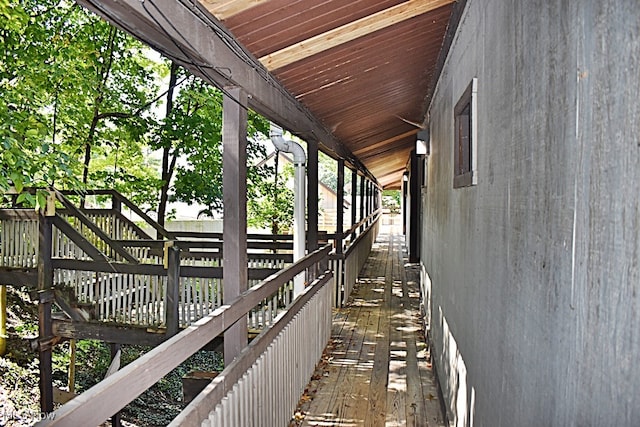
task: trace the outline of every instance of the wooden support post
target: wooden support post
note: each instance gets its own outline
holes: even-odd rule
[[[68,382],[68,389],[69,393],[75,393],[75,379],[76,357],[76,340],[74,339],[69,340],[70,354],[69,359]]]
[[[117,197],[115,193],[111,193],[111,198],[112,210],[119,212],[123,211],[122,210],[122,205],[121,200]]]
[[[356,208],[357,204],[357,181],[358,177],[357,170],[352,170],[351,189],[351,228],[357,223],[357,212]],[[351,241],[354,241],[357,236],[357,230],[354,230],[351,236]]]
[[[110,343],[110,349],[111,363],[113,363],[114,359],[121,348],[120,344],[116,343]],[[114,427],[120,427],[122,426],[121,419],[121,414],[122,413],[118,412],[117,413],[111,416],[111,426]]]
[[[223,228],[223,295],[224,303],[228,304],[246,290],[248,285],[247,253],[246,204],[246,168],[247,96],[243,89],[238,87],[227,87],[223,102],[223,195],[224,205]],[[246,315],[224,332],[224,360],[226,366],[237,356],[248,343]]]
[[[366,213],[366,217],[368,218],[366,223],[368,228],[370,224],[370,219],[369,219],[371,212],[371,181],[367,180],[366,184],[365,195]]]
[[[402,233],[405,237],[405,242],[407,235],[407,228],[408,206],[408,181],[405,181],[405,178],[408,177],[407,172],[403,173],[402,188],[402,204],[401,208],[402,214]]]
[[[375,195],[376,187],[374,182],[371,182],[370,202],[371,209],[370,212],[372,215],[375,211]]]
[[[418,263],[420,258],[419,249],[419,239],[420,233],[419,229],[420,211],[420,188],[419,159],[414,149],[411,153],[410,161],[409,190],[410,207],[409,216],[409,228],[408,232],[409,238],[409,263]]]
[[[318,140],[312,139],[307,142],[307,247],[307,253],[311,253],[319,247],[318,242],[318,205],[319,201],[318,186]],[[320,273],[317,265],[307,270],[307,282],[311,283]]]
[[[308,184],[307,195],[307,225],[308,229],[307,240],[307,252],[311,253],[318,248],[318,202],[319,198],[318,191],[318,140],[311,140],[307,141],[307,180]]]
[[[168,276],[167,283],[166,306],[165,305],[166,315],[166,336],[170,337],[176,334],[179,329],[179,295],[180,273],[180,249],[176,246],[171,245],[167,249],[167,272]]]
[[[39,344],[40,380],[40,400],[41,412],[53,412],[52,360],[52,352],[53,340],[51,310],[54,299],[52,288],[53,283],[52,250],[52,217],[40,214],[39,221],[38,279]]]
[[[343,227],[344,219],[344,160],[339,158],[337,168],[337,199],[336,222],[336,253],[342,253],[344,226]]]
[[[359,196],[360,194],[360,221],[362,221],[365,217],[365,205],[364,201],[365,191],[365,180],[366,180],[365,176],[361,176],[360,185]],[[360,232],[361,234],[364,230],[364,225],[360,225]]]
[[[6,286],[1,284],[0,285],[0,356],[4,356],[6,352],[7,344],[7,331],[6,327],[7,319],[7,301]]]

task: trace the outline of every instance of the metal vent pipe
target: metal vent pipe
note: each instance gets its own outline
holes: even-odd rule
[[[271,123],[270,132],[270,138],[277,150],[293,154],[294,158],[294,233],[293,256],[294,263],[305,256],[305,244],[306,230],[305,226],[306,188],[306,153],[301,145],[293,141],[283,139],[283,129]],[[305,278],[303,272],[294,278],[294,298],[304,290],[304,284]]]

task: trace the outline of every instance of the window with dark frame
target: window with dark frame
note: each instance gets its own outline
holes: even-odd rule
[[[457,188],[475,185],[477,183],[476,166],[476,152],[475,148],[476,140],[476,110],[477,78],[473,78],[471,82],[458,101],[454,109],[454,123],[455,135],[454,158],[454,178],[453,187]]]

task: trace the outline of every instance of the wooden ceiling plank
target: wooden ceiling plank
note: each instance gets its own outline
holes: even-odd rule
[[[350,41],[367,35],[375,31],[380,30],[452,3],[455,0],[409,0],[403,3],[349,23],[264,56],[259,59],[267,69],[274,70]]]
[[[373,144],[368,145],[360,149],[353,151],[356,156],[360,156],[365,153],[367,153],[376,149],[384,146],[388,144],[402,139],[416,134],[418,133],[419,129],[414,129],[409,131],[395,136]]]
[[[259,5],[268,1],[269,0],[201,0],[201,2],[209,12],[213,14],[217,19],[223,20],[236,15],[244,11]]]

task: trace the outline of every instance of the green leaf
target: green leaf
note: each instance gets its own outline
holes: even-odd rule
[[[24,187],[23,183],[23,179],[22,175],[15,171],[10,174],[10,177],[17,192],[20,193],[22,192]]]

